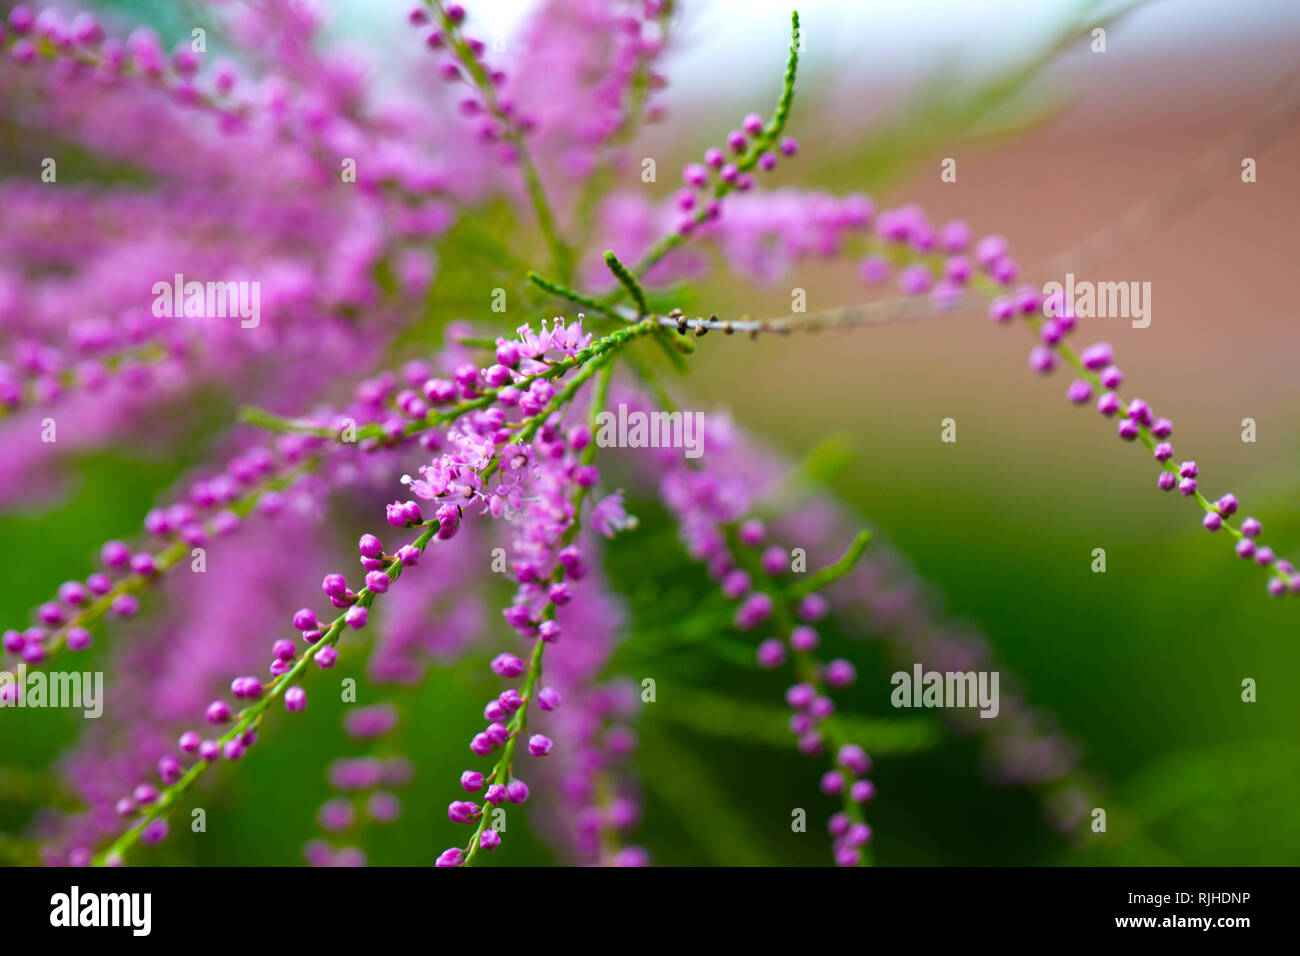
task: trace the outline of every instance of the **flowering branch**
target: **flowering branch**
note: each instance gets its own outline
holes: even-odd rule
[[[157,535],[176,535],[175,540],[160,551],[132,550],[120,540],[106,543],[101,551],[101,559],[109,570],[129,568],[129,573],[115,581],[102,571],[91,575],[85,582],[69,581],[60,587],[57,601],[50,601],[35,610],[41,625],[22,634],[15,630],[5,632],[3,649],[19,655],[29,664],[48,663],[65,647],[73,651],[85,650],[92,644],[91,628],[108,615],[123,619],[135,616],[140,608],[138,597],[156,587],[191,551],[213,537],[231,534],[259,505],[265,513],[274,514],[280,507],[277,495],[315,467],[319,460],[311,456],[253,484],[247,492],[210,518],[201,518],[189,504],[177,504],[166,513],[157,509],[146,518],[146,529]]]
[[[655,330],[655,322],[647,320],[617,330],[558,359],[550,360],[538,370],[509,377],[507,384],[475,388],[473,398],[467,398],[441,408],[436,407],[404,424],[392,435],[382,425],[373,423],[356,428],[356,441],[377,440],[400,440],[451,424],[473,412],[483,410],[537,383],[557,380],[570,370],[580,367],[604,355],[621,350],[632,341]],[[346,441],[338,429],[315,424],[306,419],[287,419],[258,408],[243,406],[239,411],[240,420],[273,430],[325,437],[341,442]],[[442,379],[429,379],[422,388],[428,400],[446,402],[455,394],[453,385]],[[506,372],[498,372],[493,376],[498,378]]]
[[[468,770],[460,777],[463,788],[472,793],[486,786],[485,805],[482,809],[467,801],[452,801],[448,816],[455,822],[478,821],[465,850],[453,846],[438,857],[438,866],[472,866],[481,850],[494,850],[500,843],[499,834],[487,828],[489,818],[486,803],[499,804],[507,800],[520,804],[529,796],[527,786],[514,778],[514,757],[518,740],[526,733],[529,710],[541,678],[543,656],[548,643],[559,639],[560,633],[555,620],[558,601],[568,602],[566,576],[581,578],[581,561],[572,551],[579,531],[582,507],[594,481],[580,481],[569,497],[571,513],[560,534],[556,565],[548,579],[547,599],[538,616],[512,622],[535,630],[536,643],[530,655],[520,691],[503,694],[496,702],[490,702],[484,716],[494,720],[485,733],[476,736],[470,748],[479,754],[504,741],[503,752],[487,776]],[[588,419],[591,430],[605,405],[612,367],[605,362],[593,394]],[[517,658],[505,654],[495,660],[493,670],[511,677],[521,668]],[[547,756],[552,746],[550,739],[539,735],[529,740],[529,750],[535,756]],[[589,440],[580,450],[581,468],[593,469],[597,445]],[[562,405],[572,400],[580,383],[576,376],[566,395],[555,397]],[[498,719],[507,709],[514,709],[513,715],[503,727]],[[553,692],[543,706],[550,710],[559,704]],[[594,363],[582,371],[595,371]],[[521,432],[520,440],[527,440]]]
[[[508,460],[513,476],[531,456],[528,444],[552,416],[571,402],[584,382],[603,369],[606,375],[596,397],[603,401],[608,382],[608,364],[615,351],[656,327],[648,320],[611,334],[601,349],[584,348],[571,353],[570,360],[580,353],[586,357],[566,387],[520,423],[514,437],[499,452],[489,443],[487,454],[467,439],[465,451],[447,456],[434,468],[426,468],[427,482],[406,481],[420,497],[444,499],[434,520],[423,520],[414,501],[389,506],[389,521],[399,527],[413,526],[423,528],[419,536],[393,556],[384,556],[378,540],[367,534],[359,544],[368,572],[365,586],[354,593],[348,590],[341,575],[328,575],[321,588],[342,611],[323,631],[315,627],[315,615],[305,608],[294,617],[311,642],[308,650],[297,656],[283,656],[293,645],[277,641],[276,656],[281,664],[265,689],[257,678],[239,678],[231,685],[236,695],[253,696],[257,701],[239,712],[232,727],[217,740],[200,742],[195,734],[182,739],[181,750],[198,751],[200,759],[182,774],[176,764],[176,779],[159,792],[137,788],[134,802],[146,806],[140,819],[97,858],[97,862],[120,862],[122,852],[138,840],[155,843],[166,835],[165,813],[219,756],[237,760],[256,739],[256,729],[271,701],[284,696],[286,709],[299,710],[307,704],[304,691],[291,687],[312,659],[322,667],[332,666],[336,655],[334,647],[346,627],[364,628],[375,595],[386,593],[407,566],[415,565],[434,536],[444,540],[454,536],[466,498],[479,493]],[[562,540],[566,546],[576,537],[578,512],[590,484],[579,481],[573,502],[573,516]],[[496,510],[502,501],[518,494],[517,477],[502,476],[497,495],[491,496],[489,507]],[[529,623],[546,635],[556,605],[553,598],[537,621]],[[218,701],[208,708],[208,721],[222,723],[229,717],[225,703]],[[540,675],[543,639],[533,653],[534,674]],[[588,440],[583,455],[584,466],[589,466],[596,449]],[[554,363],[552,379],[573,365]],[[557,586],[563,579],[563,561],[552,579]],[[514,726],[523,727],[527,704]],[[537,676],[533,676],[524,686],[529,692]],[[129,799],[124,807],[128,813],[135,809]],[[508,743],[508,755],[513,755],[513,736]]]
[[[636,275],[644,275],[672,251],[684,243],[697,226],[716,218],[720,214],[721,200],[734,189],[747,190],[752,186],[751,172],[755,167],[768,171],[776,166],[776,148],[784,155],[793,156],[799,144],[792,139],[779,140],[784,130],[793,101],[799,56],[799,18],[797,10],[791,14],[791,43],[781,91],[771,120],[766,124],[755,114],[746,118],[745,129],[755,137],[748,145],[743,134],[738,132],[731,135],[731,144],[739,153],[738,159],[726,164],[720,152],[706,157],[706,166],[689,165],[683,174],[688,186],[699,189],[707,185],[711,179],[707,167],[717,171],[712,190],[712,198],[699,206],[692,198],[688,206],[683,198],[682,204],[686,211],[695,210],[689,217],[681,221],[677,229],[661,238],[638,261],[632,272]],[[609,301],[617,301],[621,294],[614,294]]]
[[[138,841],[156,842],[166,835],[165,815],[178,800],[221,755],[228,760],[239,759],[256,738],[256,731],[266,710],[274,700],[285,698],[286,709],[297,710],[305,706],[306,698],[297,684],[311,659],[321,663],[332,658],[331,652],[343,634],[345,625],[356,626],[357,614],[355,609],[368,609],[376,594],[388,590],[385,584],[380,592],[366,586],[355,594],[355,603],[345,612],[337,616],[311,645],[280,675],[272,679],[259,700],[239,712],[232,727],[217,739],[180,778],[160,791],[135,824],[110,845],[95,861],[99,865],[119,865],[125,851]],[[437,522],[422,522],[422,532],[404,549],[405,555],[393,558],[382,571],[387,582],[396,582],[404,567],[415,563],[439,530]],[[294,688],[300,692],[292,697],[285,696]]]
[[[458,3],[446,4],[441,0],[426,0],[438,15],[446,44],[481,96],[485,108],[502,126],[504,138],[512,146],[542,234],[551,252],[558,273],[567,279],[572,270],[572,252],[559,234],[553,213],[536,167],[529,155],[524,140],[524,131],[502,105],[497,95],[496,86],[505,79],[498,71],[490,74],[480,61],[471,43],[465,38],[461,25],[465,17],[465,9]],[[433,39],[437,34],[429,36],[429,46],[439,46]],[[454,80],[453,68],[446,71],[445,76]]]

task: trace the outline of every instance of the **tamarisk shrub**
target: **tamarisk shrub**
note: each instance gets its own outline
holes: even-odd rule
[[[1152,453],[1158,486],[1198,504],[1204,527],[1265,573],[1268,594],[1300,593],[1300,573],[1261,541],[1262,527],[1173,447],[1173,423],[1140,398],[1120,398],[1124,376],[1108,343],[1073,346],[1086,330],[1059,299],[1043,301],[1005,238],[909,205],[881,209],[869,196],[763,186],[802,152],[789,130],[800,56],[793,41],[773,109],[740,117],[735,128],[682,167],[673,195],[661,204],[612,185],[642,124],[665,120],[660,63],[674,26],[673,3],[545,0],[511,59],[493,53],[463,5],[431,0],[408,10],[411,84],[371,84],[356,61],[320,43],[324,20],[311,4],[213,5],[226,57],[164,42],[154,30],[15,5],[0,31],[0,80],[7,118],[38,142],[58,136],[146,185],[0,181],[0,425],[6,445],[0,495],[7,504],[49,492],[62,452],[130,437],[169,449],[184,435],[186,415],[218,389],[235,396],[242,421],[126,534],[98,544],[96,570],[50,582],[49,598],[3,633],[5,660],[48,667],[72,654],[97,654],[114,681],[108,713],[64,754],[58,769],[80,809],[43,814],[30,833],[43,862],[119,864],[168,838],[175,812],[218,767],[257,758],[263,733],[291,733],[357,659],[380,698],[345,711],[343,732],[367,752],[337,757],[304,856],[313,865],[364,865],[366,832],[402,815],[400,791],[416,773],[438,773],[455,842],[428,855],[439,866],[472,866],[500,850],[527,813],[570,860],[622,866],[650,862],[634,833],[645,808],[635,774],[639,689],[613,666],[628,626],[627,582],[604,572],[607,543],[639,526],[607,468],[611,458],[656,494],[727,609],[712,625],[745,641],[753,669],[781,673],[791,746],[814,763],[808,790],[825,798],[830,860],[847,866],[871,863],[872,754],[853,729],[858,666],[823,651],[825,626],[863,614],[900,659],[949,664],[992,659],[982,641],[933,620],[891,558],[868,555],[870,533],[834,534],[849,520],[831,500],[768,502],[786,467],[719,415],[709,416],[702,461],[668,449],[607,452],[597,439],[600,415],[616,401],[646,415],[680,415],[661,379],[661,359],[685,369],[704,335],[777,335],[948,311],[980,301],[995,325],[1022,325],[1034,339],[1028,366],[1041,376],[1072,369],[1065,398],[1115,420],[1118,437]],[[814,257],[898,294],[855,313],[763,318],[687,314],[682,285],[718,270],[765,282]],[[1050,785],[1051,821],[1071,833],[1094,794],[1064,736],[1034,725],[1023,701],[1009,698],[983,734],[1000,780]],[[397,750],[406,691],[464,658],[479,662],[480,711],[436,732],[464,740],[456,767],[418,767]],[[448,322],[435,285],[445,254],[477,258],[484,282],[528,315],[505,323],[475,304],[473,322]],[[258,317],[213,308],[212,281],[256,284]],[[480,219],[499,206],[527,233],[519,249]],[[794,576],[787,558],[797,544],[815,557],[809,574]],[[34,423],[53,416],[60,439],[42,443]],[[356,546],[334,558],[344,531]]]

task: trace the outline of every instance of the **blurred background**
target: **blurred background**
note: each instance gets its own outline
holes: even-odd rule
[[[850,332],[755,342],[707,339],[684,390],[695,407],[723,406],[766,441],[798,458],[829,434],[842,435],[857,457],[835,490],[907,556],[949,616],[981,631],[1036,705],[1054,711],[1107,791],[1102,805],[1121,807],[1142,824],[1143,850],[1102,838],[1076,847],[1046,827],[1033,793],[992,786],[981,774],[976,743],[923,733],[876,760],[877,799],[870,807],[877,863],[898,865],[1150,862],[1219,865],[1300,863],[1300,619],[1295,602],[1269,600],[1260,574],[1235,558],[1226,539],[1201,530],[1197,508],[1156,491],[1151,463],[1095,414],[1064,401],[1064,377],[1037,378],[1026,367],[1029,337],[971,314]],[[1250,124],[1300,51],[1300,7],[1291,2],[1151,2],[1108,23],[1105,54],[1076,26],[1114,6],[1048,2],[827,2],[801,3],[807,49],[790,131],[804,147],[778,174],[780,183],[921,204],[934,222],[956,217],[1008,236],[1022,265],[1042,263],[1103,227]],[[1126,389],[1174,420],[1178,450],[1198,460],[1207,496],[1234,491],[1283,557],[1300,557],[1300,325],[1295,292],[1298,124],[1259,155],[1255,184],[1228,165],[1207,195],[1152,240],[1079,278],[1152,283],[1151,326],[1099,319],[1127,375]],[[824,839],[789,832],[791,806],[830,809],[808,765],[784,745],[768,746],[650,722],[638,758],[647,804],[637,838],[660,864],[826,863]],[[669,115],[631,148],[673,170],[776,96],[788,22],[784,2],[686,3],[670,66]],[[159,493],[208,451],[198,439],[160,459],[142,462],[109,448],[66,463],[73,480],[60,499],[0,517],[0,620],[18,620],[74,568],[89,567],[88,544],[129,533]],[[159,851],[157,861],[275,865],[299,860],[337,743],[339,706],[322,701],[292,734],[275,733],[206,800],[216,841],[178,837]],[[401,825],[375,833],[372,863],[423,863],[448,842],[446,775],[460,764],[464,721],[481,699],[474,662],[435,674],[409,701],[400,745],[419,766]],[[720,314],[786,315],[794,286],[807,290],[809,312],[863,300],[853,267],[805,263],[771,289],[718,280],[697,297]],[[37,778],[25,776],[76,730],[75,719],[27,712],[7,717],[0,741],[8,774],[0,794],[0,832],[22,825]],[[680,677],[717,695],[775,701],[744,667],[694,662]],[[353,42],[387,43],[403,26],[372,3],[342,4],[335,29]],[[853,693],[861,714],[888,717],[889,665],[858,644],[861,679]],[[172,3],[99,3],[168,34]],[[473,11],[506,37],[527,5],[496,0]],[[547,862],[551,851],[521,827],[507,862]],[[1002,87],[1007,76],[1052,50],[1051,62]],[[940,420],[957,419],[958,442],[940,442]],[[957,159],[957,182],[940,182],[941,158]],[[1092,549],[1106,549],[1107,573],[1091,573]],[[1258,702],[1241,702],[1242,679],[1258,682]],[[1242,443],[1243,418],[1256,420],[1257,442]],[[214,398],[212,425],[227,408]]]

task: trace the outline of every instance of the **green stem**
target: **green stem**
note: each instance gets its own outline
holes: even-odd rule
[[[623,264],[612,250],[607,250],[604,254],[604,261],[611,272],[635,302],[639,317],[643,317],[650,312],[644,291],[631,271]]]
[[[568,300],[617,321],[625,322],[630,321],[616,310],[592,297],[566,286],[548,279],[531,270],[527,274],[527,279],[534,284],[551,295]]]
[[[301,434],[325,438],[337,438],[333,430],[306,420],[286,418],[256,406],[242,405],[236,409],[236,416],[239,421],[272,431]]]
[[[850,572],[864,553],[871,539],[871,532],[864,529],[859,531],[842,556],[835,562],[816,572],[792,587],[786,592],[790,600],[796,600],[821,589]]]

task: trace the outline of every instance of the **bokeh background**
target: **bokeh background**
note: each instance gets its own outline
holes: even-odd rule
[[[875,854],[880,864],[1071,863],[1295,864],[1300,861],[1300,615],[1294,602],[1268,599],[1262,577],[1201,529],[1196,508],[1156,491],[1151,464],[1093,413],[1068,406],[1061,377],[1039,379],[1027,370],[1028,337],[971,314],[843,333],[758,341],[707,339],[684,391],[698,407],[726,406],[746,426],[795,457],[838,434],[856,453],[835,491],[908,557],[948,616],[980,629],[1037,705],[1055,712],[1106,789],[1105,801],[1141,821],[1142,846],[1102,837],[1075,846],[1046,827],[1034,793],[989,785],[973,741],[921,731],[876,761]],[[1300,9],[1288,2],[1146,3],[1109,25],[1105,55],[1069,29],[1088,4],[1048,2],[801,3],[808,49],[791,128],[804,147],[779,182],[921,203],[935,222],[956,216],[1008,236],[1024,264],[1043,262],[1104,226],[1250,123],[1300,50]],[[1178,449],[1198,459],[1206,493],[1235,492],[1284,557],[1300,555],[1300,322],[1294,289],[1300,124],[1258,155],[1258,183],[1242,184],[1237,166],[1226,167],[1205,197],[1150,241],[1080,278],[1152,282],[1151,327],[1101,319],[1128,376],[1126,388],[1174,420]],[[830,812],[812,769],[790,749],[662,719],[644,721],[638,763],[647,803],[638,838],[661,864],[826,863],[823,835],[790,833],[790,807]],[[159,493],[210,452],[196,427],[188,441],[149,461],[110,447],[66,461],[67,483],[53,499],[0,517],[0,621],[18,621],[68,575],[90,570],[89,544],[129,534]],[[632,150],[674,170],[775,95],[788,12],[784,3],[687,3],[670,70],[669,121],[649,128]],[[296,863],[326,789],[323,767],[338,754],[338,707],[320,697],[291,733],[267,732],[255,755],[202,797],[219,841],[178,833],[153,859],[223,865]],[[369,849],[373,863],[426,863],[454,834],[445,817],[448,775],[461,766],[465,720],[479,709],[482,679],[475,661],[437,673],[407,701],[400,746],[419,766],[400,825],[377,831]],[[77,730],[75,717],[20,711],[0,727],[0,832],[21,828],[38,802],[59,799],[34,772]],[[785,315],[793,286],[807,289],[810,312],[863,299],[851,266],[810,265],[769,289],[717,281],[698,298],[720,314]],[[777,692],[735,662],[669,659],[654,665],[661,680],[693,688],[705,707],[737,700],[770,705]],[[889,671],[881,653],[842,634],[863,674],[851,701],[859,714],[888,718]],[[336,30],[381,45],[402,29],[374,3],[342,4]],[[97,5],[178,35],[184,4],[112,2]],[[518,827],[503,861],[534,864],[554,859],[549,848]],[[693,587],[694,573],[684,562],[649,575],[649,588]],[[196,410],[213,427],[227,421],[238,396],[210,394]],[[526,5],[495,1],[481,12],[506,35]],[[1048,66],[1029,71],[1003,96],[999,81],[1060,43]],[[957,159],[957,183],[940,183],[940,158]],[[941,419],[957,419],[958,442],[940,442]],[[1242,678],[1258,681],[1258,702],[1241,702]],[[1107,573],[1089,570],[1096,547],[1107,549]],[[1242,420],[1257,421],[1257,442],[1241,442]],[[642,530],[667,533],[647,509]]]

